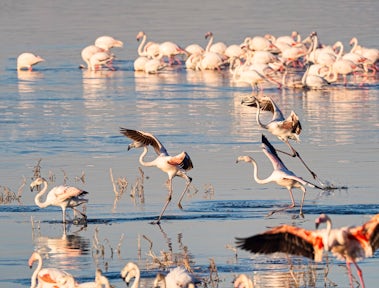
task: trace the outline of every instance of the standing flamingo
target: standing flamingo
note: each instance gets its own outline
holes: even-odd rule
[[[86,62],[88,70],[89,68],[90,70],[90,58],[95,54],[99,52],[104,52],[105,50],[101,48],[94,45],[89,45],[82,49],[81,54],[82,59]],[[80,66],[80,68],[85,68],[82,66]]]
[[[345,261],[348,270],[350,283],[352,288],[352,283],[351,262],[356,266],[362,287],[365,287],[361,269],[356,262],[360,259],[367,257],[372,257],[374,253],[379,247],[379,214],[377,214],[361,226],[356,226],[344,227],[337,229],[332,229],[331,219],[326,214],[321,214],[315,221],[316,229],[322,223],[326,223],[326,229],[318,230],[308,230],[298,227],[287,225],[278,226],[260,234],[245,238],[236,238],[237,247],[255,253],[269,254],[279,252],[302,256],[312,259],[317,262],[322,262],[323,251],[331,251],[334,256]]]
[[[161,274],[163,273],[158,273],[155,278],[153,287],[168,288],[174,288],[189,287],[192,282],[193,285],[194,281],[194,278],[189,274],[185,268],[178,266],[170,271],[167,275]]]
[[[45,208],[49,206],[56,206],[61,207],[62,211],[63,219],[63,223],[66,223],[66,214],[65,212],[67,207],[72,208],[75,212],[79,212],[86,220],[86,215],[74,208],[89,201],[82,197],[89,193],[85,191],[75,187],[67,186],[63,186],[63,185],[55,187],[48,193],[45,201],[41,203],[41,198],[47,191],[48,185],[45,179],[40,177],[33,181],[30,185],[31,192],[35,187],[44,184],[43,188],[35,197],[35,204],[41,208]]]
[[[139,288],[140,276],[140,270],[137,264],[133,262],[128,262],[123,268],[120,273],[121,277],[129,287],[129,283],[134,277],[134,281],[131,287],[132,288]]]
[[[89,61],[90,67],[89,65],[90,70],[95,71],[96,71],[100,70],[103,65],[107,66],[111,71],[115,70],[113,66],[112,67],[112,62],[114,58],[114,55],[107,52],[97,52],[90,57]]]
[[[33,66],[41,62],[45,61],[43,58],[32,53],[26,52],[21,54],[20,54],[17,59],[17,70],[21,70],[25,68],[26,68],[30,71],[32,71],[32,66]]]
[[[105,51],[109,51],[111,48],[118,47],[123,47],[123,42],[114,38],[110,36],[99,36],[95,41],[95,46],[99,47],[105,50]]]
[[[139,148],[143,146],[144,150],[140,156],[139,159],[140,164],[147,167],[156,167],[167,173],[168,175],[169,193],[165,204],[156,222],[152,223],[159,224],[162,216],[171,200],[173,191],[172,186],[172,180],[176,175],[186,180],[186,186],[179,199],[178,206],[182,210],[181,200],[187,191],[192,180],[192,177],[187,176],[186,172],[193,168],[192,162],[187,152],[183,152],[175,156],[170,156],[165,148],[157,138],[153,135],[142,131],[120,128],[120,132],[127,137],[135,141],[127,146],[129,151],[132,148]],[[155,160],[145,163],[144,158],[148,151],[149,144],[153,147],[158,156]]]
[[[298,135],[300,135],[302,129],[301,124],[297,115],[294,111],[291,111],[290,115],[285,119],[281,111],[272,98],[267,96],[262,98],[258,99],[254,97],[251,102],[247,102],[247,105],[251,105],[254,101],[257,108],[256,120],[259,126],[267,130],[282,141],[287,144],[290,149],[292,154],[279,150],[278,151],[289,155],[293,157],[298,157],[308,171],[312,174],[313,178],[318,180],[322,184],[318,179],[317,175],[309,168],[303,160],[300,155],[293,147],[289,142],[289,138],[293,140],[298,141],[300,140]],[[273,114],[271,121],[266,124],[264,124],[261,122],[259,117],[261,108],[261,101],[265,102],[265,106],[269,105],[270,110]]]
[[[31,256],[28,261],[29,268],[32,268],[33,262],[38,261],[37,267],[33,273],[31,279],[31,288],[37,287],[37,280],[38,282],[38,288],[46,288],[57,287],[61,288],[65,287],[66,288],[71,288],[75,286],[71,283],[76,281],[74,281],[74,277],[70,274],[64,271],[54,268],[42,268],[43,262],[41,255],[37,252],[33,252]]]
[[[243,161],[248,163],[252,163],[254,170],[254,177],[255,181],[259,184],[266,184],[272,182],[274,182],[281,186],[286,187],[289,192],[292,203],[290,206],[278,209],[271,212],[267,215],[270,216],[277,212],[289,209],[295,207],[295,203],[292,191],[292,188],[297,188],[301,189],[303,193],[301,202],[299,216],[304,217],[302,209],[305,197],[306,191],[305,185],[315,188],[320,188],[315,185],[297,176],[291,171],[287,168],[277,154],[275,149],[263,134],[262,136],[262,147],[263,151],[272,163],[274,170],[270,176],[264,179],[258,178],[258,169],[256,161],[249,156],[238,156],[236,163]]]

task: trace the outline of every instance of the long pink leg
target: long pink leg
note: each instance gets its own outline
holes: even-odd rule
[[[357,270],[357,273],[359,277],[362,288],[365,288],[364,280],[363,279],[363,275],[362,271],[358,265],[354,260],[353,262]]]

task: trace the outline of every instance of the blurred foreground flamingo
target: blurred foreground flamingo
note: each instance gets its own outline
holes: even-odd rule
[[[30,71],[32,71],[32,66],[33,66],[41,62],[45,61],[43,58],[32,53],[26,52],[21,54],[20,54],[17,59],[17,70],[21,70],[26,68]]]
[[[66,223],[66,214],[65,212],[67,207],[72,208],[74,211],[80,213],[86,220],[86,215],[79,211],[75,207],[88,202],[88,199],[83,198],[84,194],[85,195],[89,193],[76,187],[67,186],[63,186],[63,185],[52,188],[48,194],[44,202],[41,202],[41,198],[47,191],[48,185],[45,179],[40,177],[33,181],[30,185],[31,192],[37,186],[44,184],[43,188],[35,197],[35,204],[41,208],[45,208],[49,206],[57,206],[62,208],[63,223]]]
[[[377,214],[361,226],[356,226],[344,227],[337,229],[332,229],[331,219],[326,214],[321,214],[315,221],[316,229],[322,223],[326,223],[326,229],[318,230],[308,230],[298,227],[287,225],[281,225],[259,234],[246,238],[236,238],[237,247],[254,253],[258,253],[269,254],[279,252],[302,256],[312,259],[317,262],[322,262],[323,251],[331,251],[334,256],[341,260],[346,261],[351,287],[353,288],[351,267],[351,263],[355,264],[362,287],[365,287],[361,269],[358,265],[357,261],[366,257],[372,257],[374,253],[379,247],[379,214]]]
[[[72,282],[74,278],[72,275],[64,271],[54,268],[42,268],[43,262],[41,255],[37,252],[33,252],[28,262],[29,267],[32,268],[33,263],[38,260],[38,265],[33,274],[31,278],[31,288],[35,288],[36,287],[41,288],[62,287],[73,288]],[[38,286],[36,285],[38,280]]]
[[[289,192],[292,203],[290,206],[278,209],[271,212],[267,215],[270,216],[277,212],[289,209],[295,207],[295,203],[292,191],[292,188],[297,188],[301,189],[303,193],[301,202],[299,216],[304,217],[302,209],[305,197],[306,191],[305,185],[306,186],[323,189],[297,176],[291,171],[287,168],[277,154],[275,149],[263,134],[262,136],[262,147],[263,151],[272,163],[274,170],[270,176],[264,179],[258,178],[258,169],[257,164],[255,160],[249,156],[238,156],[236,163],[243,161],[248,163],[252,163],[254,170],[254,177],[255,181],[259,184],[266,184],[272,182],[274,182],[280,186],[286,187]]]
[[[124,128],[120,128],[120,132],[127,137],[135,141],[127,146],[129,151],[132,148],[139,148],[143,146],[144,150],[140,156],[139,159],[140,164],[146,167],[156,167],[168,174],[169,193],[165,204],[158,218],[158,220],[152,223],[159,224],[162,216],[171,200],[173,191],[172,186],[172,180],[176,175],[186,180],[186,185],[178,201],[178,207],[182,210],[181,200],[187,191],[192,180],[192,177],[187,176],[186,172],[193,168],[192,162],[187,152],[183,152],[175,156],[170,156],[165,148],[159,140],[152,134],[141,131],[133,130]],[[158,156],[155,160],[145,163],[144,158],[148,151],[149,144],[153,147]]]

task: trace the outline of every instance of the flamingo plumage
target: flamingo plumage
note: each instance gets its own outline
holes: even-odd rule
[[[125,136],[135,141],[128,145],[128,149],[144,147],[144,150],[140,156],[139,159],[140,164],[147,167],[156,167],[168,174],[168,181],[169,191],[167,199],[157,220],[153,224],[159,224],[162,216],[171,200],[173,191],[172,184],[172,180],[176,175],[186,180],[186,185],[178,201],[178,207],[182,209],[181,201],[187,191],[192,180],[192,178],[185,173],[194,167],[191,159],[187,152],[182,152],[175,156],[170,156],[166,149],[158,139],[153,135],[146,132],[128,129],[124,128],[120,128],[120,132]],[[144,158],[148,151],[148,146],[152,146],[157,154],[158,156],[153,161],[145,162]]]
[[[48,186],[46,178],[39,177],[33,181],[30,185],[31,192],[34,188],[43,184],[44,186],[42,190],[36,195],[34,200],[36,205],[41,208],[45,208],[49,206],[56,206],[61,207],[62,213],[63,223],[66,223],[66,208],[68,207],[79,213],[86,218],[86,215],[74,208],[88,202],[88,199],[84,199],[84,195],[88,194],[88,192],[78,188],[70,186],[65,186],[63,185],[52,188],[49,192],[44,202],[41,202],[41,198],[47,191]]]
[[[46,61],[41,57],[32,53],[26,52],[20,54],[17,59],[17,70],[27,69],[30,71],[32,71],[32,67],[37,64],[41,62]]]

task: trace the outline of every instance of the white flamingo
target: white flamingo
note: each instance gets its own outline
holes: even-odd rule
[[[180,266],[171,269],[169,273],[167,275],[161,274],[163,273],[158,273],[154,281],[153,287],[168,288],[188,288],[189,286],[194,287],[194,285],[195,279],[188,273],[186,269]]]
[[[32,53],[26,52],[20,54],[17,59],[17,69],[18,71],[26,68],[30,71],[32,71],[32,67],[37,64],[41,62],[45,61],[43,58]]]
[[[175,63],[179,64],[181,63],[179,59],[176,58],[177,55],[183,55],[183,54],[188,56],[188,52],[186,51],[178,45],[177,44],[170,41],[166,41],[162,43],[159,46],[160,55],[163,57],[167,57],[169,61],[169,65],[171,65]]]
[[[233,287],[236,288],[254,288],[254,286],[252,280],[245,274],[240,274],[234,279],[233,283]]]
[[[155,58],[160,57],[160,47],[158,43],[151,41],[150,41],[147,43],[146,44],[147,36],[144,31],[140,31],[137,35],[136,37],[137,41],[140,41],[141,40],[140,44],[138,48],[138,52],[139,56],[145,56],[149,58]],[[142,37],[142,41],[141,39]]]
[[[127,146],[129,151],[132,148],[139,148],[143,146],[144,150],[140,156],[139,159],[140,164],[147,167],[156,167],[168,174],[168,181],[169,191],[167,199],[158,218],[158,220],[152,223],[159,224],[162,216],[171,200],[173,191],[172,186],[172,180],[176,175],[186,180],[186,185],[178,201],[178,207],[182,210],[181,200],[187,191],[192,180],[185,172],[193,168],[192,162],[189,156],[185,151],[175,156],[170,156],[165,148],[157,138],[153,135],[142,131],[120,128],[120,132],[127,137],[135,141]],[[144,158],[148,151],[149,144],[153,147],[158,156],[155,160],[145,163]]]
[[[84,61],[87,65],[87,68],[90,69],[90,58],[95,54],[99,52],[104,52],[105,50],[97,46],[93,45],[89,45],[82,49],[81,54],[81,56]]]
[[[94,45],[95,43],[95,46],[99,47],[105,50],[105,51],[109,51],[111,48],[118,47],[123,47],[123,42],[114,38],[111,36],[107,36],[106,34],[105,36],[101,36],[96,39]]]
[[[140,270],[137,264],[133,262],[128,262],[123,268],[121,271],[120,275],[121,277],[129,287],[130,280],[134,279],[133,283],[131,287],[132,288],[139,288],[140,276]]]
[[[38,264],[31,277],[31,284],[30,288],[51,288],[55,287],[62,288],[72,288],[75,284],[73,286],[74,278],[71,274],[64,271],[54,268],[42,268],[43,262],[41,255],[37,252],[33,252],[28,261],[29,268],[32,268],[34,262],[38,260]],[[38,281],[38,286],[36,285]]]
[[[47,191],[48,185],[47,181],[43,178],[39,177],[33,181],[30,185],[31,192],[37,186],[44,185],[43,189],[36,195],[34,200],[36,205],[41,208],[45,208],[49,206],[56,206],[61,207],[62,211],[62,215],[63,223],[66,223],[66,208],[68,207],[79,213],[86,218],[86,216],[75,208],[76,207],[83,204],[88,202],[88,199],[83,198],[84,194],[85,195],[89,193],[76,187],[66,186],[57,186],[51,189],[48,194],[44,202],[41,202],[41,198]]]
[[[297,176],[291,171],[287,168],[277,154],[275,149],[263,134],[262,137],[262,149],[265,154],[271,162],[274,170],[270,176],[264,179],[260,179],[258,176],[258,169],[257,164],[255,160],[249,156],[239,156],[236,162],[245,161],[243,162],[252,163],[254,170],[254,174],[253,174],[255,181],[259,184],[265,184],[273,182],[288,189],[292,203],[287,207],[281,208],[273,211],[268,214],[269,216],[277,212],[293,208],[295,207],[295,203],[292,191],[292,188],[299,188],[303,193],[301,202],[299,216],[304,217],[302,209],[305,197],[306,191],[305,186],[316,188],[320,188],[313,184]]]
[[[98,71],[99,70],[104,66],[108,67],[111,71],[115,70],[113,66],[112,67],[112,62],[115,56],[107,52],[97,52],[91,56],[89,60],[89,64],[90,70],[94,71]]]
[[[378,70],[376,66],[376,64],[379,60],[379,49],[375,48],[369,48],[358,45],[358,39],[354,36],[350,41],[350,46],[352,46],[350,52],[356,53],[361,55],[366,58],[366,60],[363,65],[364,65],[366,72],[368,72],[370,68],[373,72],[374,75]]]

